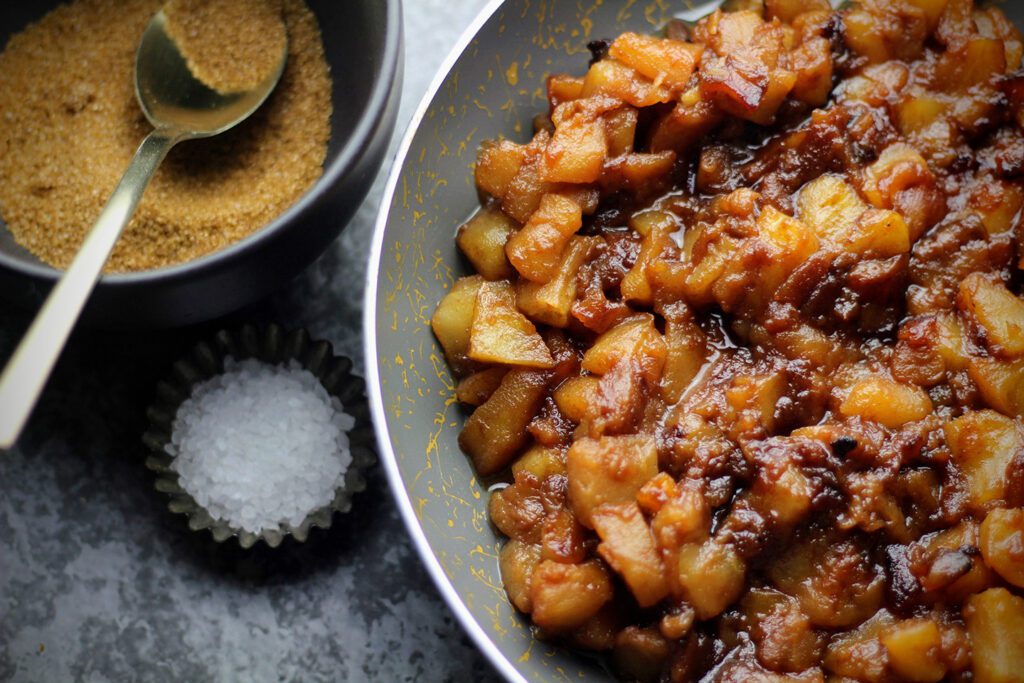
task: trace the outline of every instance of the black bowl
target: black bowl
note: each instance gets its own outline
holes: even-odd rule
[[[384,158],[397,116],[402,70],[402,24],[400,0],[307,0],[321,27],[325,51],[333,80],[331,135],[322,177],[294,205],[256,233],[217,252],[178,266],[134,273],[102,276],[83,314],[83,323],[99,327],[163,327],[188,324],[208,320],[257,300],[296,276],[328,247],[358,208]],[[0,219],[0,297],[17,306],[33,311],[39,306],[60,274],[17,245]],[[0,45],[6,45],[8,38],[58,5],[60,0],[42,0],[32,3],[0,2]]]

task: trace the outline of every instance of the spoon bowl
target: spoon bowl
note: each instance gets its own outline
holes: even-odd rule
[[[267,99],[279,80],[286,64],[287,48],[282,52],[276,68],[257,86],[251,90],[239,93],[223,94],[205,85],[192,74],[185,58],[166,30],[167,17],[162,9],[155,14],[142,35],[135,62],[135,90],[138,101],[146,117],[155,128],[171,128],[185,132],[189,138],[208,137],[224,132],[247,118]]]
[[[211,136],[226,131],[247,118],[265,101],[279,80],[287,57],[287,45],[283,47],[275,68],[268,77],[248,91],[223,96],[204,85],[193,75],[179,49],[166,32],[166,15],[161,9],[152,19],[144,32],[137,52],[134,72],[137,98],[146,116],[155,128],[142,142],[109,200],[83,242],[75,258],[51,292],[0,376],[0,451],[14,446],[119,237],[128,223],[154,173],[172,147],[180,141]]]

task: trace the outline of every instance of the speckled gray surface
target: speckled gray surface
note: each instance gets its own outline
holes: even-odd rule
[[[370,196],[334,247],[293,284],[269,300],[220,322],[172,332],[123,334],[79,333],[73,338],[19,447],[0,457],[0,681],[488,681],[494,676],[449,614],[411,548],[379,468],[370,475],[368,490],[357,498],[352,513],[338,518],[330,532],[318,532],[307,545],[245,553],[189,531],[181,520],[167,512],[142,463],[145,452],[139,440],[153,386],[179,354],[220,325],[250,320],[307,326],[314,336],[330,340],[362,370],[360,318],[365,259],[383,178],[379,178]],[[399,127],[400,134],[443,57],[484,0],[406,0],[406,78]],[[6,359],[29,320],[24,314],[3,309],[0,313],[0,358]]]

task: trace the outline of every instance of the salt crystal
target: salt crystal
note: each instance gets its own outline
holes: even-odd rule
[[[293,361],[287,366],[270,365],[254,360],[235,361],[227,359],[224,373],[196,386],[191,396],[178,408],[167,452],[174,457],[171,467],[178,473],[181,486],[214,517],[224,520],[231,526],[256,533],[286,524],[296,526],[314,509],[330,504],[351,462],[347,432],[356,424],[354,418],[344,413],[340,402],[328,394],[316,377]]]

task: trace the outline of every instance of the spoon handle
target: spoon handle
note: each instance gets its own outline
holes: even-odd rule
[[[120,181],[71,264],[54,287],[0,376],[0,450],[8,449],[14,445],[39,397],[64,346],[115,244],[131,217],[157,167],[180,137],[166,130],[156,130],[144,139]]]

